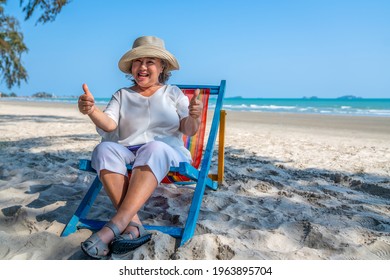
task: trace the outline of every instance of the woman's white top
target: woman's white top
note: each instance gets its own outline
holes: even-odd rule
[[[125,146],[131,146],[143,144],[152,141],[161,141],[180,151],[190,159],[192,154],[185,148],[182,139],[183,135],[179,130],[181,120],[189,115],[188,108],[189,104],[189,100],[177,86],[165,85],[156,91],[152,96],[148,97],[143,96],[129,88],[123,88],[119,90],[113,95],[104,112],[117,123],[117,128],[112,132],[106,132],[101,129],[97,128],[97,132],[101,135],[104,141],[109,141],[116,142]]]

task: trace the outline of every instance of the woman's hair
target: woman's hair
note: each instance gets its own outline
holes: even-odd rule
[[[160,73],[159,78],[159,82],[163,84],[165,84],[169,79],[171,75],[171,72],[168,70],[167,63],[164,59],[160,59],[163,67],[163,71]],[[133,83],[134,86],[136,83],[136,82],[132,75],[126,75]],[[130,73],[131,71],[132,65],[132,61],[130,64]]]
[[[172,72],[168,71],[167,62],[165,60],[161,59],[162,67],[163,65],[163,70],[162,72],[159,76],[159,82],[163,84],[165,84],[169,79],[171,75],[171,73]]]

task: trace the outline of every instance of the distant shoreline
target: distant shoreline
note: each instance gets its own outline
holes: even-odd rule
[[[385,105],[381,105],[387,108],[367,109],[360,109],[357,105],[342,102],[342,100],[332,99],[336,102],[341,102],[337,106],[331,101],[332,107],[321,107],[323,102],[327,103],[326,99],[313,100],[314,106],[310,99],[264,99],[270,102],[265,105],[259,104],[263,99],[242,99],[238,98],[235,99],[225,98],[223,109],[230,112],[266,113],[285,114],[311,116],[317,115],[320,116],[337,116],[341,117],[345,116],[358,117],[385,118],[384,119],[390,118],[390,99],[386,100]],[[70,98],[63,100],[59,98],[46,99],[34,98],[29,99],[21,98],[0,98],[0,104],[12,104],[24,106],[34,106],[32,107],[49,106],[51,104],[65,108],[72,107],[77,108],[77,98]],[[96,98],[96,103],[99,108],[104,109],[110,98]],[[209,110],[212,110],[216,100],[209,99]],[[383,104],[382,99],[377,102],[372,98],[374,104]],[[359,102],[360,98],[355,100],[345,100],[345,102]],[[301,106],[302,103],[297,103],[293,101],[298,101],[310,102]],[[370,99],[361,99],[365,101],[370,102]],[[243,101],[250,100],[246,103]]]

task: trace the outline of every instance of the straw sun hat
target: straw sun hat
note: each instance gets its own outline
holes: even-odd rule
[[[132,49],[127,52],[123,55],[119,61],[118,65],[120,70],[125,73],[131,74],[131,62],[136,59],[146,57],[150,57],[164,59],[167,63],[167,71],[175,70],[179,70],[179,65],[176,59],[170,52],[165,49],[165,45],[163,40],[159,38],[152,36],[144,36],[138,38],[134,41]]]

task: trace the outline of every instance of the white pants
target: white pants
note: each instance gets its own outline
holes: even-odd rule
[[[98,176],[100,176],[100,170],[106,170],[128,176],[126,164],[133,164],[133,168],[141,166],[148,166],[152,171],[159,184],[167,174],[171,166],[179,166],[179,162],[188,162],[188,160],[181,152],[176,150],[164,142],[158,141],[153,141],[143,145],[137,150],[135,154],[127,148],[120,144],[113,142],[102,142],[96,146],[92,154],[91,165],[97,172]]]

